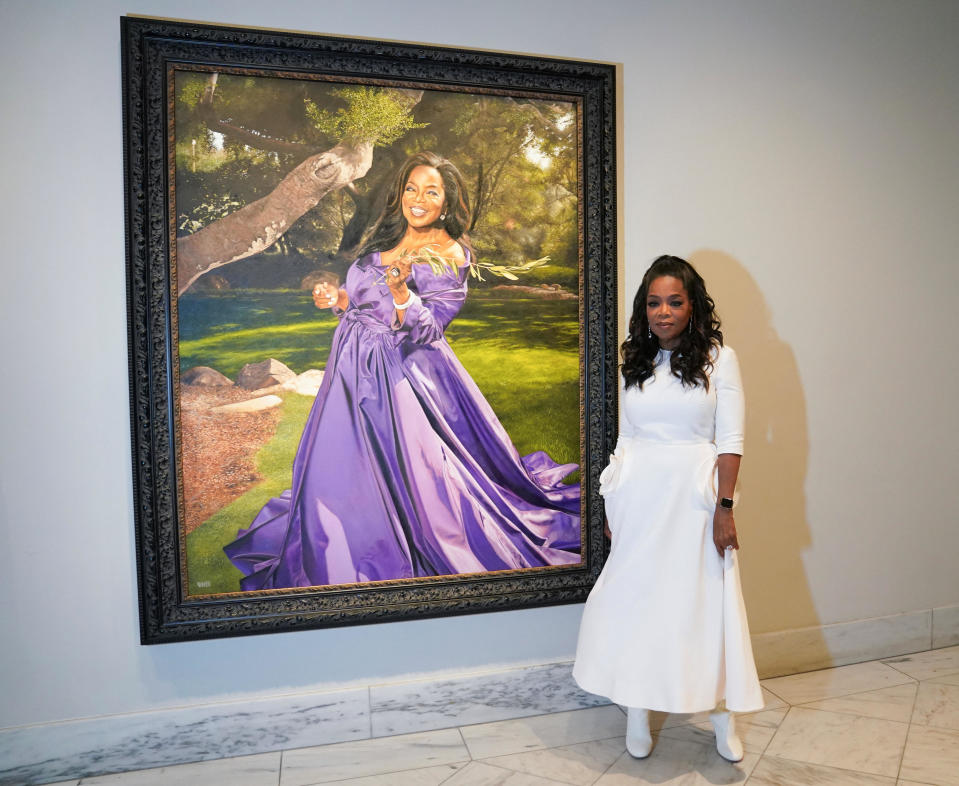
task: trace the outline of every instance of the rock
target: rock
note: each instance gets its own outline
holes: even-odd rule
[[[281,384],[294,379],[297,375],[281,362],[271,358],[265,361],[245,365],[241,370],[236,381],[236,386],[250,390],[255,390]]]
[[[226,376],[212,368],[204,366],[197,366],[189,369],[180,376],[180,384],[209,387],[218,386],[232,386],[233,382]]]
[[[324,374],[324,371],[317,369],[310,369],[297,376],[293,382],[293,390],[299,394],[315,397],[322,382]]]
[[[211,411],[215,413],[219,413],[228,414],[235,413],[256,412],[272,408],[282,404],[282,400],[279,396],[273,395],[268,395],[239,402],[214,407]]]
[[[249,394],[252,398],[263,396],[269,394],[275,394],[292,391],[295,389],[295,385],[296,377],[283,383],[270,385],[264,388],[255,389],[250,391]]]

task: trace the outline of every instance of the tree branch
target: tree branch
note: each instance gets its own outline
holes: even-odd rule
[[[302,143],[292,142],[269,136],[259,132],[243,128],[243,127],[210,117],[205,117],[208,127],[225,135],[237,141],[260,150],[279,153],[304,155],[314,153],[320,150],[319,147]]]
[[[176,248],[176,264],[179,295],[183,293],[203,273],[257,253],[271,246],[289,227],[328,193],[364,176],[371,166],[373,147],[369,142],[350,147],[342,143],[329,150],[306,159],[289,173],[271,193],[216,221],[191,235],[178,238]]]
[[[277,138],[219,119],[216,115],[213,104],[219,74],[212,72],[209,77],[208,83],[198,104],[199,115],[211,130],[218,131],[234,140],[255,148],[266,151],[290,154],[306,155],[319,152],[318,147],[301,143],[291,142]]]

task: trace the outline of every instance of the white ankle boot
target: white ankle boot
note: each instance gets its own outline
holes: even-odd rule
[[[727,711],[710,713],[710,720],[715,731],[717,751],[725,759],[731,762],[740,762],[744,756],[744,748],[736,732],[734,715]]]
[[[649,724],[649,709],[627,707],[626,749],[632,757],[641,759],[649,756],[652,748],[652,739]]]

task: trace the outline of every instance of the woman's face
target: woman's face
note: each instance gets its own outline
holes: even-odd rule
[[[687,291],[680,280],[672,276],[661,276],[650,282],[646,302],[646,313],[651,332],[657,337],[661,348],[672,350],[677,346],[683,331],[687,329],[692,313],[692,307]]]
[[[420,164],[411,171],[402,195],[402,212],[409,225],[415,228],[423,228],[428,227],[439,221],[445,204],[445,192],[440,174],[436,168]]]

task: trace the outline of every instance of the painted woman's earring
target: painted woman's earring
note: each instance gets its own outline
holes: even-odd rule
[[[650,341],[652,337],[651,329],[648,325],[647,333],[647,337]]]
[[[445,220],[446,216],[446,213],[441,213],[440,217],[439,217],[441,221]]]

